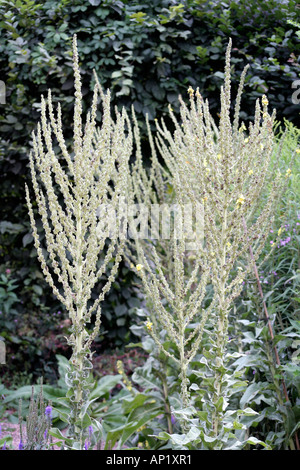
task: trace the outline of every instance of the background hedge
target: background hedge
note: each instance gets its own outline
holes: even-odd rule
[[[63,334],[68,325],[62,309],[43,280],[33,244],[24,196],[24,182],[29,179],[28,158],[32,130],[36,127],[40,111],[40,96],[51,88],[53,97],[62,104],[65,134],[69,140],[72,135],[73,105],[73,77],[71,51],[72,34],[77,33],[83,79],[85,104],[90,105],[92,70],[95,69],[104,88],[111,88],[113,105],[124,106],[129,110],[133,103],[144,136],[145,131],[144,118],[147,113],[152,121],[156,117],[166,117],[168,103],[178,112],[177,94],[187,97],[187,86],[198,87],[205,98],[209,98],[212,113],[218,120],[219,90],[223,78],[224,56],[229,36],[233,41],[232,76],[234,89],[245,64],[250,63],[242,106],[242,117],[247,121],[253,114],[255,100],[266,92],[271,106],[276,108],[278,120],[288,119],[299,127],[299,105],[292,103],[293,82],[299,78],[299,55],[300,43],[297,30],[288,20],[297,20],[297,2],[286,0],[253,1],[249,0],[218,1],[184,0],[180,2],[169,0],[122,1],[118,0],[50,0],[40,3],[30,0],[2,1],[0,7],[0,55],[1,79],[6,85],[6,103],[0,105],[0,312],[0,336],[5,337],[10,356],[15,358],[9,373],[23,370],[25,374],[43,375],[50,380],[56,353],[66,350]],[[123,346],[130,338],[129,327],[131,314],[140,304],[132,273],[123,264],[119,276],[103,307],[103,335],[105,348]]]

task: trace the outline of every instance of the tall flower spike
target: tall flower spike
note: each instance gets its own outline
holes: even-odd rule
[[[33,136],[33,149],[29,156],[33,190],[45,237],[45,247],[48,253],[47,260],[36,224],[33,204],[26,184],[26,197],[36,250],[44,274],[54,293],[66,308],[72,321],[71,334],[68,341],[73,351],[66,380],[69,390],[69,401],[71,408],[69,434],[79,442],[80,448],[84,447],[84,412],[89,392],[89,385],[87,378],[92,365],[90,361],[92,355],[90,348],[99,331],[101,323],[101,303],[115,278],[125,245],[126,215],[120,202],[125,198],[128,182],[128,163],[132,148],[132,134],[129,120],[125,111],[116,111],[115,119],[111,118],[110,103],[110,92],[104,93],[97,79],[95,84],[91,108],[83,126],[81,82],[76,36],[73,38],[73,57],[75,94],[73,143],[69,151],[63,135],[61,106],[58,107],[56,116],[53,107],[51,92],[48,93],[48,103],[42,98],[41,122]],[[103,224],[102,210],[114,213],[114,231],[109,231]],[[92,300],[93,291],[102,274],[107,274],[107,279],[96,299]],[[96,123],[97,104],[99,95],[102,101],[103,115],[101,126]],[[54,135],[61,150],[60,155],[56,154],[53,143]],[[96,314],[94,325],[87,330],[85,325],[91,322],[92,314]]]
[[[135,264],[140,263],[145,267],[140,273],[149,301],[150,310],[149,321],[154,324],[148,330],[160,348],[178,364],[181,372],[183,404],[188,405],[187,367],[197,352],[201,353],[201,343],[204,329],[208,332],[211,343],[211,362],[209,366],[215,379],[209,391],[211,434],[216,437],[221,436],[227,397],[231,392],[226,385],[226,368],[228,332],[228,316],[234,301],[243,288],[243,280],[253,267],[249,257],[249,246],[253,247],[255,262],[261,254],[272,223],[274,213],[288,179],[289,171],[282,178],[278,173],[278,158],[273,165],[271,158],[275,142],[273,130],[275,112],[268,114],[266,96],[256,102],[254,121],[247,129],[245,124],[239,125],[240,104],[247,66],[243,71],[238,91],[233,122],[231,124],[231,84],[230,69],[231,39],[226,52],[224,85],[221,90],[220,99],[221,107],[219,125],[216,125],[210,113],[208,101],[204,102],[199,91],[189,90],[189,106],[180,98],[180,123],[170,109],[170,117],[174,125],[173,135],[163,121],[156,123],[157,132],[155,142],[167,169],[163,177],[164,183],[172,188],[168,202],[175,202],[182,208],[187,202],[195,204],[203,202],[203,241],[198,244],[192,262],[188,263],[189,255],[181,242],[175,243],[172,235],[169,240],[159,239],[153,243],[136,239],[137,258]],[[177,355],[164,347],[164,334],[170,339],[177,349]],[[206,286],[212,292],[209,304],[206,294]],[[246,267],[242,271],[235,268],[240,262]]]

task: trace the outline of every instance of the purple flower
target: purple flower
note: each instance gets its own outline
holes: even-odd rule
[[[22,440],[20,440],[18,448],[19,450],[23,450],[24,448],[24,446]]]
[[[91,441],[93,433],[93,428],[91,424],[88,429],[89,431],[89,438],[85,443],[85,450],[88,450],[91,445]]]
[[[171,415],[171,423],[174,425],[176,421],[176,417],[175,419],[174,415]]]
[[[52,408],[51,406],[47,406],[45,409],[45,415],[50,419],[52,419]]]

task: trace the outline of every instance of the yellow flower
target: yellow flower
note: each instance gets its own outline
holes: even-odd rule
[[[286,174],[285,176],[288,177],[291,175],[291,169],[287,169]]]
[[[222,155],[220,154],[218,154],[217,157],[219,159],[221,159]]]
[[[152,331],[153,323],[148,320],[146,323],[146,328],[150,331]]]
[[[239,132],[241,132],[247,129],[246,128],[246,127],[243,123],[239,130]]]
[[[248,143],[249,142],[249,138],[245,138],[247,139],[244,139],[244,143]]]
[[[278,235],[279,237],[282,232],[282,227],[280,227],[278,231]]]
[[[236,203],[236,204],[240,205],[244,204],[245,200],[245,198],[241,195],[238,199]]]
[[[226,244],[229,249],[231,247],[231,243],[230,242],[226,242],[228,243]]]
[[[296,149],[296,153],[300,154],[298,153],[300,153],[300,149]]]
[[[190,85],[188,89],[189,90],[187,90],[191,97],[192,95],[193,97],[194,91],[194,90]]]
[[[263,106],[264,105],[268,105],[268,100],[266,96],[264,95],[263,94],[262,101]]]
[[[142,270],[143,266],[144,265],[138,264],[136,266],[137,271],[138,271]]]
[[[253,174],[253,170],[249,170],[248,174],[249,172],[249,175],[251,175]]]

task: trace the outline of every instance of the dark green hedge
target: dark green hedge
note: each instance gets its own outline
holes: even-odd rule
[[[6,103],[0,105],[0,273],[10,270],[9,277],[15,279],[17,298],[10,309],[11,314],[5,321],[0,319],[0,336],[4,331],[12,354],[20,356],[16,362],[16,371],[25,360],[29,370],[36,371],[49,366],[51,356],[45,360],[45,343],[34,335],[37,327],[32,318],[38,323],[40,332],[57,335],[58,324],[45,321],[61,308],[43,280],[35,255],[24,198],[24,181],[29,179],[28,160],[31,133],[39,119],[40,97],[50,87],[54,97],[62,103],[66,137],[71,137],[73,113],[73,75],[70,51],[73,33],[77,33],[86,103],[90,104],[92,69],[95,69],[104,88],[111,88],[113,104],[124,105],[128,110],[134,104],[143,134],[145,113],[152,119],[166,115],[168,102],[178,111],[177,97],[179,93],[186,97],[187,86],[199,87],[204,97],[209,97],[212,112],[217,118],[219,98],[219,88],[223,78],[224,56],[229,36],[233,41],[232,73],[234,89],[244,65],[250,63],[242,109],[243,118],[247,120],[253,115],[254,101],[263,93],[267,93],[271,106],[277,108],[278,119],[288,118],[299,125],[299,105],[292,103],[292,83],[299,77],[299,39],[293,26],[287,20],[297,20],[297,7],[296,2],[272,0],[263,2],[247,0],[219,1],[184,0],[180,3],[172,0],[146,0],[142,3],[136,1],[104,0],[49,0],[40,3],[30,0],[2,1],[0,7],[0,54],[1,80],[6,84]],[[111,345],[122,345],[128,338],[129,310],[139,305],[125,265],[104,307],[104,325],[110,332],[106,337]],[[0,310],[7,301],[9,278],[0,293]]]

